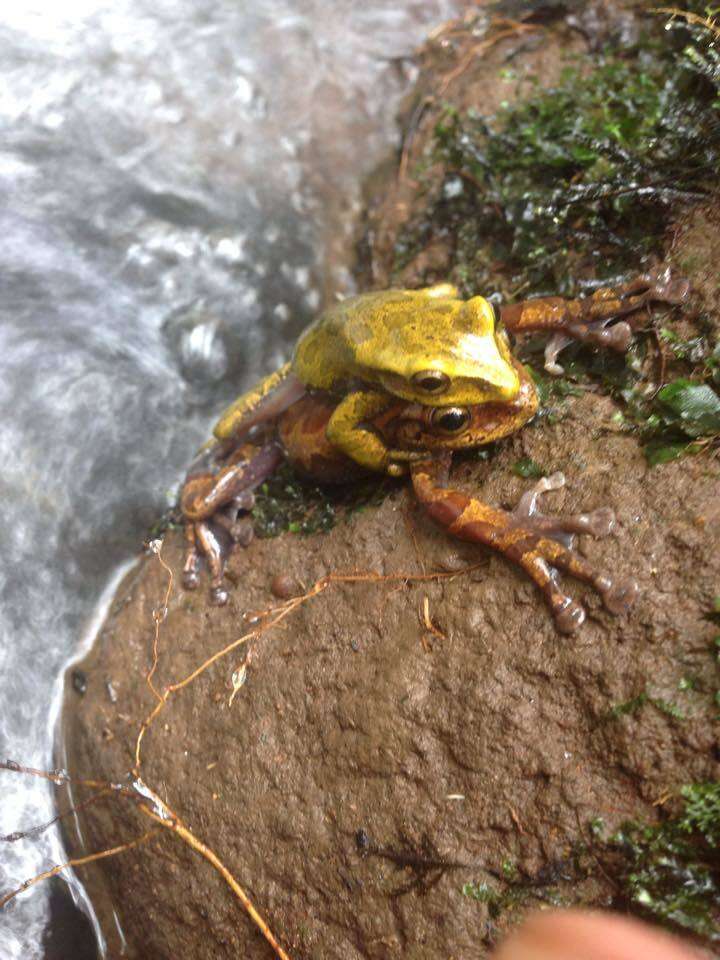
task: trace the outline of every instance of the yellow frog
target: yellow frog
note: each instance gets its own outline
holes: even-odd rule
[[[592,584],[613,613],[629,608],[636,588],[599,573],[573,548],[572,537],[580,531],[599,536],[613,529],[611,511],[564,518],[543,517],[536,508],[539,494],[564,482],[558,474],[524,496],[514,512],[501,510],[447,487],[452,450],[481,446],[515,432],[537,412],[537,398],[532,380],[511,353],[505,328],[515,333],[545,329],[553,334],[546,348],[546,369],[558,373],[557,353],[571,338],[624,351],[631,341],[632,323],[617,318],[632,314],[653,299],[677,304],[687,298],[689,284],[661,268],[618,287],[602,289],[585,299],[542,298],[497,309],[481,296],[463,301],[452,286],[442,285],[418,291],[394,290],[366,294],[344,301],[325,312],[300,336],[292,361],[240,398],[224,414],[214,429],[215,441],[203,449],[190,468],[181,495],[187,541],[184,581],[188,589],[197,585],[200,554],[210,566],[213,599],[220,604],[228,599],[222,584],[225,557],[233,542],[247,541],[251,531],[247,511],[252,504],[252,492],[286,457],[302,472],[321,482],[344,482],[371,469],[396,475],[410,470],[415,492],[428,513],[454,536],[489,545],[520,565],[545,593],[559,629],[568,633],[584,621],[584,609],[560,588],[558,568]]]

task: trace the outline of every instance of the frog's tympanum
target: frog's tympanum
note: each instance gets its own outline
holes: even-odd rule
[[[253,492],[286,457],[305,476],[327,483],[349,482],[372,471],[398,475],[409,472],[416,496],[431,517],[455,537],[489,546],[523,568],[543,591],[560,631],[573,632],[585,619],[583,607],[563,591],[559,570],[592,585],[612,613],[628,611],[638,590],[635,584],[600,573],[573,547],[575,534],[608,535],[615,524],[612,510],[602,508],[590,513],[558,518],[541,514],[537,505],[540,494],[564,485],[562,473],[547,477],[523,496],[513,512],[493,507],[452,487],[449,481],[452,452],[480,446],[510,435],[533,417],[539,405],[532,379],[512,354],[507,332],[548,331],[551,335],[545,352],[547,371],[562,372],[556,356],[571,339],[626,352],[640,308],[652,301],[680,303],[688,297],[688,284],[660,268],[620,287],[603,289],[585,299],[542,298],[498,308],[479,296],[463,302],[450,284],[415,291],[393,290],[366,294],[346,300],[327,310],[301,335],[291,361],[240,398],[224,413],[214,430],[215,439],[202,450],[190,468],[180,497],[188,543],[183,582],[188,589],[197,586],[201,554],[210,568],[212,599],[222,605],[228,598],[222,584],[225,559],[233,544],[250,542]]]

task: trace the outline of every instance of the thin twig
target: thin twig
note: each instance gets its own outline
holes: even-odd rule
[[[155,625],[152,665],[146,676],[147,685],[159,701],[141,725],[136,741],[134,774],[135,780],[131,787],[120,783],[72,777],[63,770],[45,771],[25,766],[10,760],[0,761],[0,770],[39,777],[57,785],[69,784],[97,788],[100,792],[62,812],[50,821],[23,833],[12,834],[0,839],[11,840],[27,837],[46,829],[62,817],[86,807],[107,795],[114,794],[129,797],[138,802],[138,809],[165,829],[171,830],[218,871],[281,960],[291,960],[236,879],[215,853],[193,834],[181,820],[139,776],[143,736],[172,694],[188,685],[216,662],[251,639],[259,637],[278,625],[301,605],[336,584],[345,583],[419,582],[455,578],[470,572],[483,564],[473,564],[459,571],[412,574],[399,573],[386,575],[375,573],[330,574],[320,579],[302,595],[251,615],[260,624],[208,658],[183,679],[167,686],[161,694],[152,682],[159,662],[159,627],[166,617],[174,580],[172,571],[161,555],[162,542],[153,547],[158,560],[168,574],[168,582],[162,607],[152,613]],[[77,867],[125,852],[144,843],[160,832],[158,826],[135,840],[103,851],[67,861],[37,875],[0,899],[0,909],[26,889],[67,869]],[[142,801],[152,800],[153,808]]]
[[[159,832],[157,828],[148,831],[136,840],[96,853],[79,858],[72,859],[62,864],[57,865],[50,869],[26,881],[19,887],[0,898],[0,909],[17,896],[37,883],[54,876],[69,868],[74,868],[125,852],[144,843]]]
[[[666,14],[672,17],[679,17],[692,24],[703,26],[711,32],[717,37],[720,37],[720,26],[715,19],[709,16],[704,17],[691,11],[684,10],[673,7],[658,7],[656,8],[651,8],[649,12],[660,14]]]
[[[115,791],[109,787],[60,812],[55,816],[43,824],[37,825],[24,831],[16,831],[4,836],[0,836],[0,842],[14,842],[31,838],[38,835],[48,829],[63,818],[71,814],[75,814],[82,809],[86,808],[103,798],[109,796],[114,795]]]
[[[159,654],[159,638],[160,626],[167,616],[169,600],[171,595],[174,580],[172,571],[162,556],[162,540],[152,541],[151,548],[168,575],[168,582],[162,607],[153,611],[153,619],[155,627],[153,646],[153,659],[151,667],[146,677],[147,685],[158,700],[162,700],[162,696],[158,691],[153,682],[153,677],[158,666]]]
[[[12,760],[0,761],[0,770],[30,775],[47,780],[57,785],[66,784],[111,790],[116,793],[127,796],[132,794],[129,789],[121,784],[103,780],[98,780],[72,777],[64,771],[45,771],[24,766]]]
[[[194,835],[181,820],[145,783],[142,788],[149,794],[155,805],[155,810],[141,803],[139,809],[162,827],[176,834],[192,849],[198,853],[218,871],[255,924],[281,960],[291,960],[279,943],[266,922],[257,910],[248,896],[230,871],[213,851]]]
[[[443,96],[450,84],[464,73],[475,58],[485,53],[500,41],[520,34],[537,31],[543,28],[537,25],[525,24],[517,21],[503,20],[508,26],[472,47],[464,56],[458,66],[443,79],[437,94],[438,98]]]
[[[138,776],[142,761],[141,756],[142,744],[145,734],[165,706],[172,695],[192,682],[214,664],[239,647],[269,631],[282,622],[301,605],[322,593],[333,585],[344,583],[415,582],[444,579],[452,579],[470,572],[483,565],[478,562],[459,571],[442,571],[423,574],[402,573],[385,575],[373,572],[348,574],[330,574],[318,580],[306,593],[288,600],[276,606],[252,614],[251,619],[263,621],[260,626],[247,632],[208,658],[183,679],[167,686],[160,697],[158,702],[142,723],[136,741],[134,775]]]
[[[422,621],[427,631],[437,639],[443,641],[447,641],[447,636],[434,623],[431,617],[429,607],[429,599],[427,595],[425,595],[423,601]]]

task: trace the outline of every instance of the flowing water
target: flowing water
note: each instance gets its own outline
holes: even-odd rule
[[[431,28],[456,13],[460,0],[254,0],[28,0],[4,6],[0,21],[0,431],[2,517],[0,563],[0,755],[37,767],[49,767],[63,668],[89,638],[103,592],[172,497],[184,466],[206,434],[214,412],[255,377],[286,357],[292,340],[328,290],[351,291],[353,282],[337,257],[328,267],[328,249],[347,246],[361,179],[397,141],[393,115],[414,71],[408,56]],[[0,912],[1,960],[78,955],[44,951],[50,912],[48,888],[40,884]],[[0,835],[23,829],[52,817],[52,793],[42,782],[0,771]],[[64,856],[58,835],[50,830],[35,839],[0,845],[0,895]],[[67,877],[76,900],[83,904],[83,891],[75,877]]]

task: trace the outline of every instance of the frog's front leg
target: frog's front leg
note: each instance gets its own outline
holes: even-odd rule
[[[609,534],[614,527],[614,515],[607,509],[565,517],[546,516],[539,513],[537,503],[539,495],[564,485],[562,473],[545,478],[521,498],[517,508],[511,512],[488,506],[477,499],[447,486],[451,456],[443,456],[411,465],[412,478],[416,494],[431,517],[458,538],[484,544],[503,553],[508,559],[522,567],[544,593],[560,631],[571,634],[585,620],[585,609],[562,590],[558,569],[592,585],[600,595],[607,609],[616,614],[627,611],[637,595],[637,585],[631,580],[618,581],[599,572],[573,548],[576,533],[587,533],[597,538]]]
[[[554,334],[545,349],[545,369],[552,373],[560,374],[564,371],[557,361],[557,354],[573,339],[625,352],[630,345],[633,326],[632,318],[612,324],[612,320],[632,314],[652,301],[679,304],[685,302],[689,295],[689,284],[684,278],[676,277],[667,266],[646,273],[623,285],[599,289],[592,296],[575,300],[566,300],[560,297],[540,298],[502,307],[500,311],[502,321],[507,328],[515,333],[549,330]]]
[[[251,521],[247,518],[239,518],[238,513],[251,509],[253,501],[252,491],[273,473],[283,458],[283,451],[278,443],[272,442],[260,447],[246,445],[236,448],[229,456],[225,464],[219,465],[216,460],[223,448],[218,446],[204,450],[191,467],[181,491],[180,503],[185,523],[186,552],[183,575],[184,587],[194,589],[199,583],[200,556],[205,557],[211,576],[211,599],[218,605],[224,604],[229,598],[222,585],[226,558],[235,543],[247,544],[252,537]]]
[[[220,441],[237,440],[247,435],[253,427],[276,419],[306,393],[306,387],[292,372],[290,363],[287,363],[278,370],[265,377],[248,392],[236,399],[225,411],[213,429],[214,436]]]
[[[406,472],[408,463],[422,455],[414,451],[388,448],[380,436],[367,423],[396,403],[397,398],[381,391],[367,389],[349,393],[336,407],[327,425],[326,435],[331,444],[362,466],[373,471],[386,472],[397,477]]]

